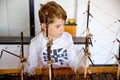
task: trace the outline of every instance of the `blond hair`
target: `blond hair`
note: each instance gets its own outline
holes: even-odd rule
[[[66,21],[67,16],[65,11],[60,5],[53,1],[51,1],[49,2],[44,5],[42,4],[40,9],[39,10],[38,14],[39,16],[39,20],[41,24],[44,23],[46,23],[46,15],[48,17],[49,23],[53,23],[55,19],[55,18],[62,19],[65,21]]]

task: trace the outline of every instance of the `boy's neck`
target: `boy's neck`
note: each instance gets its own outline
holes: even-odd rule
[[[47,39],[52,40],[53,40],[53,41],[57,39],[57,38],[52,37],[50,36],[46,37],[46,33],[44,32],[43,31],[43,35],[46,40],[49,40]]]

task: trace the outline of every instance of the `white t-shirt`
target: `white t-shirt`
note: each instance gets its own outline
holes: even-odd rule
[[[51,59],[55,62],[52,64],[53,68],[68,67],[70,67],[76,71],[78,67],[79,63],[79,58],[75,51],[72,37],[69,33],[65,32],[64,32],[60,38],[58,38],[52,42],[50,54],[51,54]],[[32,39],[30,45],[29,50],[29,54],[27,66],[27,73],[32,74],[36,73],[35,72],[36,67],[37,69],[38,62],[40,62],[40,65],[43,69],[43,67],[47,67],[48,65],[47,50],[47,41],[43,36],[43,32],[41,32],[41,33]]]

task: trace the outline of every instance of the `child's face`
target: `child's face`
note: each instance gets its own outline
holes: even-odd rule
[[[50,23],[48,27],[48,34],[49,38],[54,39],[61,37],[61,36],[64,31],[64,25],[65,21],[61,19],[56,18],[53,23]]]

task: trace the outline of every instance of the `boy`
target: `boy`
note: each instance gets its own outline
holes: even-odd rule
[[[29,75],[33,75],[35,74],[35,70],[37,67],[39,61],[42,68],[44,68],[48,66],[47,49],[47,43],[48,39],[53,42],[52,43],[50,53],[51,58],[54,62],[52,63],[52,67],[55,68],[66,67],[70,67],[76,72],[78,68],[80,65],[80,60],[79,55],[77,55],[75,51],[73,42],[72,37],[69,33],[65,32],[64,31],[64,25],[66,21],[67,17],[65,10],[58,4],[56,2],[52,1],[45,4],[46,5],[41,5],[41,9],[39,11],[38,16],[39,14],[39,19],[41,24],[42,32],[31,40],[29,52],[28,62],[27,67],[27,73],[31,74]],[[48,27],[48,32],[47,31],[46,33],[47,29]],[[47,36],[47,32],[48,34],[48,38]],[[46,27],[47,25],[47,28]]]

